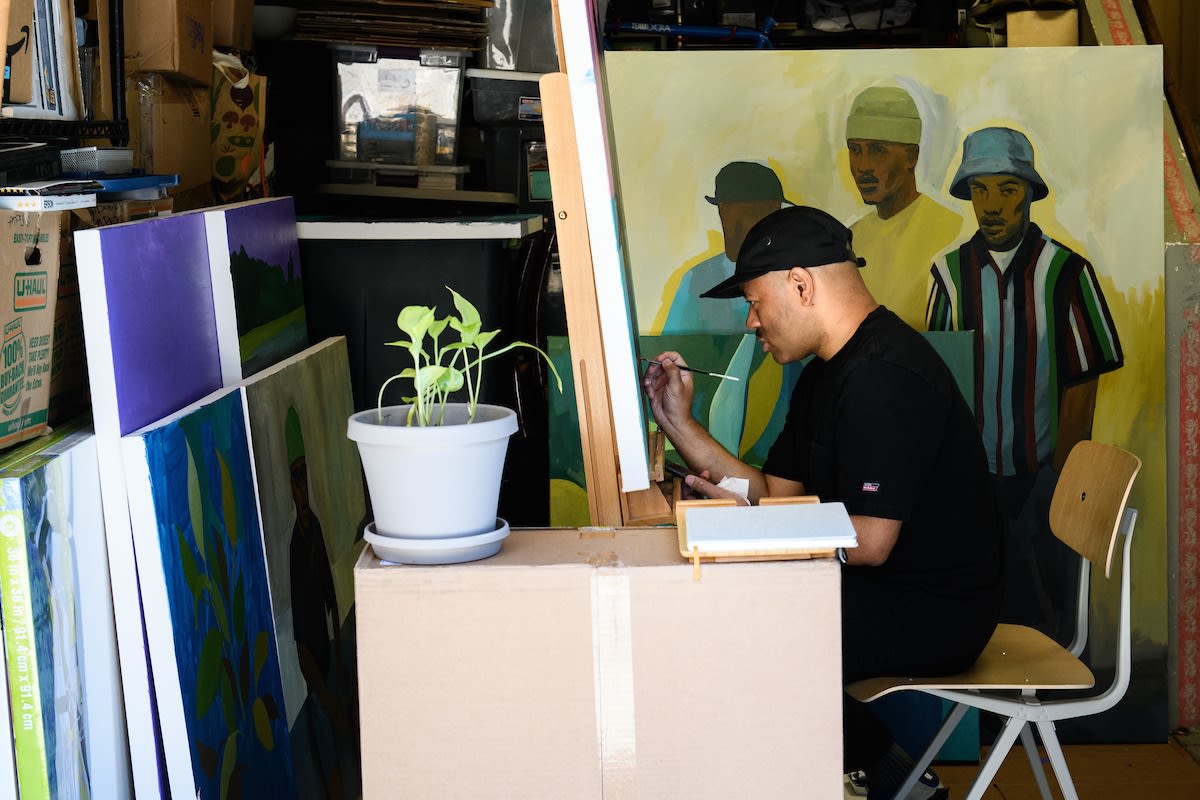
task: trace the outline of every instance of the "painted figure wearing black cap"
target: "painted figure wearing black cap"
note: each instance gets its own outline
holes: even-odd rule
[[[749,229],[766,215],[778,210],[786,203],[780,179],[771,168],[755,162],[737,161],[726,164],[717,172],[713,195],[704,196],[708,203],[716,206],[722,229],[724,251],[702,261],[689,269],[682,278],[672,297],[660,332],[664,334],[715,333],[742,333],[746,307],[740,296],[717,303],[697,301],[702,289],[733,274],[734,260]]]
[[[850,171],[864,203],[873,208],[851,225],[856,250],[871,265],[862,276],[875,297],[914,328],[923,328],[929,289],[928,264],[957,238],[963,225],[962,217],[918,190],[916,174],[923,123],[911,94],[899,86],[872,86],[861,91],[854,99],[845,125]]]
[[[935,261],[928,322],[929,330],[975,330],[975,407],[978,426],[1009,525],[1009,587],[1005,608],[1006,620],[1032,625],[1060,639],[1068,639],[1074,630],[1061,630],[1059,623],[1073,617],[1077,569],[1071,553],[1049,532],[1048,509],[1058,471],[1075,442],[1090,437],[1099,375],[1122,366],[1123,356],[1117,332],[1093,267],[1084,257],[1046,235],[1030,216],[1032,204],[1048,196],[1048,186],[1035,168],[1033,146],[1023,133],[1006,127],[988,127],[969,134],[964,141],[962,161],[951,183],[951,195],[971,202],[980,227],[972,238]]]
[[[728,478],[748,482],[748,499],[807,494],[845,503],[857,533],[858,547],[845,551],[842,581],[843,669],[846,682],[889,674],[945,674],[969,667],[987,642],[999,615],[1002,587],[1001,526],[983,449],[970,411],[949,369],[923,337],[876,301],[864,284],[850,231],[823,210],[791,206],[766,217],[749,232],[738,255],[734,274],[703,294],[710,297],[744,296],[750,306],[746,323],[776,362],[792,363],[813,355],[792,392],[788,417],[761,470],[750,467],[720,447],[691,415],[692,375],[679,369],[683,360],[675,351],[658,354],[643,379],[655,420],[697,476],[686,479],[691,490],[707,497],[731,497]],[[868,706],[844,698],[844,769],[866,771],[872,797],[891,797],[913,764]],[[936,776],[928,772],[910,797],[937,797],[940,790]],[[929,631],[955,629],[955,637],[929,637]]]

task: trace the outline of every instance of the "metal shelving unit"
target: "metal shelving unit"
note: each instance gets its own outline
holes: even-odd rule
[[[125,84],[123,28],[123,0],[110,0],[109,13],[109,35],[110,71],[114,120],[67,121],[7,118],[0,119],[0,136],[18,136],[33,139],[62,139],[77,140],[87,138],[108,138],[113,146],[125,146],[129,140],[129,126],[125,106]]]

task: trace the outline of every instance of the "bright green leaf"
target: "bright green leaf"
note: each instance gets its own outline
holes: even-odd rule
[[[493,340],[495,336],[499,334],[499,329],[487,332],[482,332],[476,337],[475,345],[481,352]]]
[[[438,365],[431,365],[423,367],[416,372],[415,383],[419,395],[425,387],[435,386],[444,377],[445,373],[449,371],[449,367]]]
[[[456,291],[447,286],[446,288],[451,292],[458,316],[463,326],[467,328],[481,324],[481,319],[476,307]]]
[[[424,338],[428,329],[435,319],[435,310],[429,307],[416,305],[412,305],[403,308],[397,318],[397,326],[402,332],[407,333],[416,347]]]
[[[437,386],[439,390],[447,393],[456,391],[462,388],[465,382],[465,378],[462,372],[458,370],[446,369],[437,382]]]

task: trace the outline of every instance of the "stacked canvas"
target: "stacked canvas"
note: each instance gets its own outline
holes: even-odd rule
[[[256,508],[253,473],[241,394],[237,389],[224,389],[121,440],[145,626],[171,797],[292,797],[294,790],[277,650],[267,584],[261,525]]]
[[[360,465],[343,429],[352,408],[345,340],[330,340],[307,351],[293,206],[289,199],[260,201],[81,232],[76,244],[110,561],[115,580],[139,589],[121,594],[117,610],[122,676],[137,792],[148,795],[220,797],[236,789],[247,796],[354,796],[359,786],[356,742],[352,570],[365,511]]]
[[[275,618],[298,797],[354,797],[359,795],[359,777],[353,567],[362,549],[362,534],[367,514],[357,447],[345,435],[346,420],[353,411],[346,340],[339,337],[327,339],[242,383],[252,444],[273,608]]]
[[[101,512],[95,437],[89,428],[69,427],[7,454],[0,466],[0,600],[8,691],[0,694],[12,735],[0,735],[0,796],[30,798],[82,797],[129,798],[131,788],[109,577]]]

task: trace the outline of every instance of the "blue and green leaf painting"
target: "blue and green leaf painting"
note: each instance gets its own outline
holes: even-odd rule
[[[240,392],[232,392],[192,412],[143,434],[162,561],[166,577],[175,651],[198,797],[218,799],[294,796],[294,780],[260,524],[255,499],[252,467]]]

